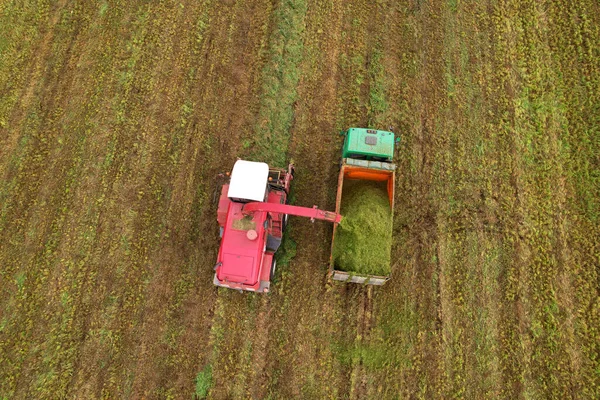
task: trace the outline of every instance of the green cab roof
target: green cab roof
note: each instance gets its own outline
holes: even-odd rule
[[[393,132],[363,128],[349,128],[345,133],[345,138],[342,155],[343,158],[347,158],[384,159],[388,161],[392,161],[394,152],[395,137]]]

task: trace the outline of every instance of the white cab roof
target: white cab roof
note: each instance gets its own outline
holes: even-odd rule
[[[268,181],[269,168],[266,163],[238,160],[234,165],[231,175],[230,184],[227,197],[232,198],[263,202],[265,198],[266,189]]]

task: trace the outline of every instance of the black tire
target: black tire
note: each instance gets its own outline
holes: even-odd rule
[[[287,225],[289,216],[288,214],[284,214],[284,216],[282,220],[282,232],[285,232]]]
[[[275,258],[273,257],[271,269],[270,274],[270,281],[273,281],[275,276],[276,265],[277,263]]]
[[[282,233],[286,231],[285,230],[287,226],[289,216],[288,214],[284,214],[282,220]],[[284,204],[289,204],[288,200],[288,196],[286,196]]]

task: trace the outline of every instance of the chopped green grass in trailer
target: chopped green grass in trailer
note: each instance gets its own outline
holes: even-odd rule
[[[333,253],[334,266],[336,270],[372,275],[385,276],[390,275],[390,270],[392,235],[392,216],[385,182],[345,179],[343,185],[341,211],[343,218],[336,231]]]

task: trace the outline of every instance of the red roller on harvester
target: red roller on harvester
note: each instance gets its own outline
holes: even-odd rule
[[[218,207],[217,218],[220,227],[221,243],[215,268],[214,285],[241,290],[268,292],[275,271],[276,263],[274,255],[280,246],[288,216],[293,215],[339,223],[342,216],[334,212],[320,210],[316,206],[310,208],[287,205],[287,199],[293,175],[293,167],[290,163],[287,169],[272,169],[265,163],[238,160],[235,164],[228,183],[223,185]]]

